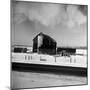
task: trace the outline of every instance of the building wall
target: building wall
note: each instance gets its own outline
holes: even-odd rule
[[[87,49],[76,49],[76,54],[88,55],[87,54]]]
[[[41,39],[38,44],[38,38],[39,35],[33,39],[33,52],[36,52],[46,54],[56,54],[56,43],[57,42],[53,41],[54,40],[46,35],[42,34],[42,38],[43,36],[42,41]],[[42,42],[40,42],[40,41],[41,41]],[[39,44],[41,45],[38,45]],[[38,46],[39,46],[39,47],[38,48]]]

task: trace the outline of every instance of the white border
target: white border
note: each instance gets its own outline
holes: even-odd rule
[[[10,86],[10,1],[8,0],[1,0],[0,3],[0,90],[8,90],[8,89]]]
[[[46,2],[51,2],[58,3],[62,3],[75,4],[84,4],[84,5],[88,4],[88,0],[16,0],[19,1],[33,1]]]
[[[9,90],[10,86],[10,0],[0,0],[0,90]],[[90,85],[86,85],[84,86],[77,86],[61,87],[45,88],[39,88],[36,90],[41,90],[39,89],[45,90],[49,90],[47,89],[52,90],[61,90],[59,89],[64,90],[73,90],[71,89],[75,90],[79,89],[77,90],[89,90],[90,86]],[[90,5],[89,2],[90,0],[32,0],[33,1],[50,2],[63,3],[78,4],[86,4]],[[90,31],[88,27],[88,38],[90,38]],[[88,66],[90,66],[89,59],[90,59],[90,55],[89,55],[88,56]],[[90,42],[88,42],[88,46],[90,45]],[[88,75],[89,77],[90,75],[90,71]],[[89,13],[88,17],[89,15],[90,17],[90,11]],[[87,50],[90,50],[90,49],[89,47],[87,48],[89,49]],[[89,16],[88,18],[88,20],[89,20]],[[88,21],[88,26],[89,24],[89,23]],[[88,55],[89,53],[89,51],[88,52]],[[88,79],[89,80],[90,82],[90,79]],[[29,0],[27,0],[29,1],[31,0]],[[32,90],[34,90],[33,88]],[[90,7],[89,8],[90,10]]]

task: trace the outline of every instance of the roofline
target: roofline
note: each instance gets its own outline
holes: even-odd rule
[[[34,40],[37,36],[41,34],[46,36],[50,38],[55,42],[57,43],[56,40],[55,40],[51,37],[48,35],[41,32],[40,33],[36,35],[33,39]]]
[[[56,46],[59,48],[67,48],[78,49],[88,49],[88,47],[87,47],[79,46],[81,47],[75,46],[77,47],[70,46],[72,47],[68,46]]]

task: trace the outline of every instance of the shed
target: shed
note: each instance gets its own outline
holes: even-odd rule
[[[68,56],[72,54],[75,54],[76,52],[76,48],[64,47],[58,47],[57,50],[57,54],[61,54],[63,57],[64,55],[67,56],[68,54]]]

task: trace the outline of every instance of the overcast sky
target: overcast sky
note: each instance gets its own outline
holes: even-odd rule
[[[31,2],[15,2],[15,0],[12,2],[11,13],[11,22],[12,40],[12,44],[23,45],[32,45],[33,42],[32,41],[35,36],[39,33],[42,32],[50,36],[56,40],[58,46],[87,46],[87,6],[81,5],[77,5],[59,4],[49,3]]]

